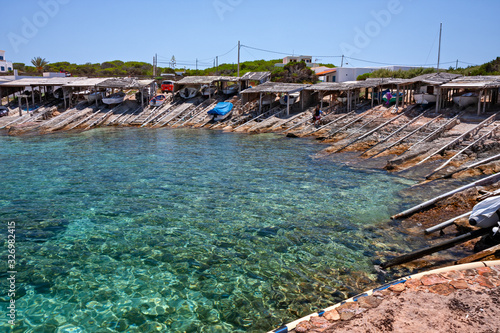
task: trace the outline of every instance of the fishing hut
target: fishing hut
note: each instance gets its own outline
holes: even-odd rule
[[[437,114],[450,100],[448,96],[444,94],[441,88],[442,85],[456,78],[460,77],[460,75],[440,72],[442,73],[438,73],[424,74],[404,81],[410,84],[409,94],[409,102],[411,103],[415,102],[417,104],[426,105],[435,103],[435,110]]]
[[[207,92],[209,92],[204,94],[211,99],[217,91],[222,91],[223,86],[229,82],[238,82],[239,78],[238,77],[224,76],[188,76],[174,83],[174,93],[178,92],[185,88],[193,88],[199,91],[203,90],[203,88],[207,88]]]
[[[278,96],[279,98],[279,103],[286,106],[286,115],[289,115],[291,108],[297,105],[300,111],[304,111],[307,106],[311,103],[311,91],[306,90],[304,89],[310,85],[306,84],[285,83],[277,82],[267,82],[255,87],[249,88],[241,92],[243,106],[250,101],[259,100],[259,113],[262,112],[263,105],[269,105],[271,109],[274,104],[278,102]]]
[[[271,77],[271,72],[267,71],[268,72],[248,72],[246,73],[240,78],[241,90],[244,90],[248,88],[252,87],[251,84],[254,84],[254,86],[270,81]]]
[[[7,96],[8,100],[10,95],[12,95],[19,98],[19,108],[21,114],[21,107],[22,101],[26,101],[27,108],[29,108],[30,98],[31,100],[31,105],[35,105],[37,97],[40,103],[43,103],[43,97],[44,97],[55,92],[55,90],[75,81],[81,80],[81,78],[69,77],[52,77],[48,78],[42,77],[34,77],[30,78],[23,78],[21,79],[8,81],[0,83],[0,96]],[[64,101],[66,108],[67,90],[62,89],[62,95],[61,97]]]
[[[498,98],[500,86],[500,76],[471,76],[457,78],[440,86],[443,95],[446,96],[454,102],[458,107],[462,109],[470,106],[477,105],[477,116],[485,113],[487,108],[490,109],[494,107],[498,102]]]
[[[345,106],[347,112],[349,112],[356,109],[356,105],[363,99],[367,100],[369,96],[372,100],[371,104],[373,108],[373,93],[370,95],[374,88],[378,86],[381,82],[371,80],[373,81],[349,81],[340,83],[338,82],[324,82],[312,85],[304,89],[313,93],[312,98],[320,103],[320,108],[323,109],[325,100],[326,99],[330,108],[336,103]]]

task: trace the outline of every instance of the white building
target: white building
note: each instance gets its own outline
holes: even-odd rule
[[[361,74],[371,73],[377,70],[384,69],[388,69],[394,71],[401,70],[405,71],[419,67],[399,66],[387,66],[383,67],[357,67],[359,68],[351,67],[337,67],[333,70],[327,70],[323,72],[316,73],[318,76],[320,81],[327,82],[337,82],[356,81],[358,76],[363,75]]]
[[[307,56],[301,55],[299,56],[288,56],[284,58],[283,59],[283,63],[279,63],[275,64],[275,67],[284,67],[286,64],[296,62],[305,62],[308,68],[309,67],[313,67],[318,65],[312,62],[312,56]]]
[[[13,66],[12,62],[6,61],[5,58],[5,52],[6,51],[0,50],[0,73],[3,73],[8,72],[13,70]]]

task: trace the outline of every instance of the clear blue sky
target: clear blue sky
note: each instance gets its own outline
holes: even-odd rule
[[[500,56],[500,45],[498,41],[500,0],[467,1],[421,0],[286,0],[184,0],[173,1],[145,0],[141,1],[123,0],[2,0],[2,32],[0,36],[0,49],[5,50],[7,60],[29,64],[31,59],[38,56],[45,58],[50,62],[67,61],[78,64],[103,62],[113,60],[152,62],[153,54],[158,53],[159,66],[165,67],[174,54],[179,67],[194,67],[195,60],[199,58],[199,68],[211,66],[216,55],[227,54],[219,58],[219,63],[237,63],[237,42],[250,47],[296,55],[311,55],[320,62],[340,65],[340,58],[328,57],[346,55],[347,66],[375,66],[379,63],[435,66],[437,59],[439,24],[443,23],[441,58],[442,67],[454,66],[457,59],[461,61],[460,65],[481,64]],[[241,61],[261,59],[278,59],[285,55],[241,47]]]

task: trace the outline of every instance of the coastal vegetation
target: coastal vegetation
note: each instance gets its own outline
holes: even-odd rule
[[[36,57],[31,60],[32,66],[21,63],[14,63],[13,67],[23,74],[37,74],[43,71],[58,72],[67,72],[74,76],[102,77],[153,76],[153,66],[146,62],[113,60],[100,63],[77,64],[68,62],[59,62],[49,63],[45,58]],[[272,81],[279,82],[302,83],[315,83],[317,79],[313,72],[303,63],[293,63],[280,67],[274,66],[279,63],[283,63],[281,58],[271,60],[261,60],[247,61],[240,63],[240,75],[250,72],[257,72],[268,71],[272,72]],[[175,69],[168,67],[157,67],[157,74],[158,78],[163,74],[181,72],[186,76],[201,76],[214,75],[237,76],[238,70],[236,63],[225,63],[218,66],[202,69],[189,69],[183,68]],[[358,76],[357,80],[365,80],[369,78],[398,78],[407,79],[422,75],[436,72],[435,68],[416,68],[405,71],[401,70],[394,71],[387,69],[381,69]],[[500,57],[485,64],[463,68],[450,68],[444,72],[467,76],[488,75],[500,75]],[[320,64],[318,66],[336,67],[332,64]]]
[[[357,80],[365,80],[368,78],[394,78],[409,79],[420,75],[433,73],[436,72],[436,68],[425,68],[416,68],[405,71],[401,70],[397,70],[395,71],[387,69],[380,69],[370,73],[363,74],[357,77]],[[455,68],[451,67],[444,72],[455,74],[458,74],[466,76],[471,76],[500,75],[500,57],[497,57],[496,59],[484,64],[475,66],[469,66],[465,68]]]

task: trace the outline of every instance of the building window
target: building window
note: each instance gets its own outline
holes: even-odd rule
[[[333,76],[332,78],[332,82],[336,82],[336,76]]]
[[[0,60],[4,60],[4,57],[2,56],[0,56]]]
[[[10,67],[8,67],[8,71],[12,71],[12,68]]]
[[[5,71],[5,67],[3,66],[1,66],[0,69],[0,71],[4,72]]]

